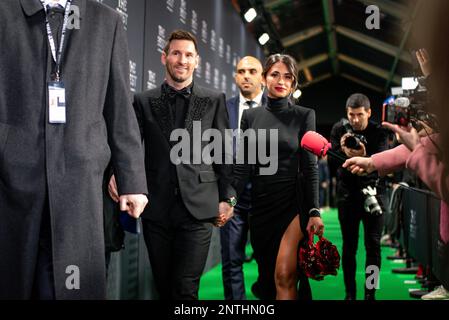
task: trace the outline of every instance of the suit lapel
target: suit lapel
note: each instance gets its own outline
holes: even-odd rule
[[[167,141],[171,146],[170,137],[171,133],[173,129],[173,123],[171,113],[167,104],[168,99],[163,91],[159,88],[157,92],[156,91],[154,96],[149,97],[149,103],[161,130]]]
[[[239,113],[240,101],[240,97],[238,96],[233,100],[233,104],[231,104],[232,119],[232,121],[230,116],[230,124],[231,128],[236,129],[238,128],[239,122],[238,124],[239,118]]]
[[[168,143],[171,145],[174,143],[170,141],[170,136],[173,129],[173,121],[171,113],[167,104],[167,98],[164,92],[160,88],[153,96],[149,97],[149,102],[152,110],[163,134],[166,138]],[[203,97],[202,90],[194,85],[192,91],[186,116],[184,126],[188,131],[191,136],[192,134],[194,121],[201,121],[211,102],[210,97]]]
[[[211,101],[209,97],[204,97],[201,88],[194,85],[192,89],[192,93],[190,99],[189,105],[185,121],[185,127],[188,131],[190,135],[192,135],[193,125],[193,121],[201,121]]]

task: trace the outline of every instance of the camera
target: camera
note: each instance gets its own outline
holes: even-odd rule
[[[366,138],[363,135],[354,133],[352,127],[347,119],[343,119],[342,121],[345,131],[350,134],[345,140],[345,146],[348,148],[357,150],[361,149],[361,143],[362,143],[366,146],[367,142]]]
[[[376,187],[368,186],[362,189],[362,194],[364,195],[365,199],[364,204],[364,208],[366,212],[376,216],[381,215],[382,215],[383,212],[381,207],[377,199],[376,194],[377,196],[377,191]]]
[[[392,88],[392,92],[393,96],[384,101],[382,112],[382,121],[384,121],[403,126],[413,125],[418,131],[422,128],[418,121],[421,121],[425,123],[434,130],[438,131],[438,124],[434,115],[430,114],[425,110],[428,103],[428,92],[426,86],[426,78],[422,77],[411,77],[402,79],[402,87],[396,88]]]

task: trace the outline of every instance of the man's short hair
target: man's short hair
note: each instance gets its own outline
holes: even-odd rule
[[[186,40],[191,41],[194,43],[195,49],[197,54],[199,54],[197,40],[195,36],[189,32],[184,30],[179,29],[172,32],[169,37],[164,48],[164,51],[167,55],[169,50],[170,45],[173,40]]]
[[[366,110],[370,109],[370,102],[367,96],[363,94],[359,93],[354,93],[356,94],[352,94],[347,100],[346,105],[346,109],[351,108],[357,108],[364,107],[365,111]]]

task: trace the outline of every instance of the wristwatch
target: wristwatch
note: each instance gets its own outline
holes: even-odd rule
[[[237,201],[236,197],[232,197],[230,198],[225,200],[231,207],[235,207],[237,203]]]
[[[317,208],[312,208],[309,212],[309,217],[321,217],[320,210]]]

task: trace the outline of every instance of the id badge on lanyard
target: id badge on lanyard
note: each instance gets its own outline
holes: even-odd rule
[[[65,92],[64,83],[60,81],[56,82],[48,82],[48,95],[49,117],[49,123],[55,124],[59,124],[66,123],[66,99]]]
[[[64,84],[60,78],[60,71],[62,52],[64,47],[64,43],[71,3],[72,0],[68,0],[66,5],[59,48],[57,52],[55,43],[47,16],[46,18],[46,26],[48,39],[51,51],[52,57],[56,65],[56,73],[53,80],[48,82],[48,107],[49,123],[54,124],[62,124],[66,123],[66,94]],[[47,11],[44,0],[40,0],[46,12],[47,14]]]

